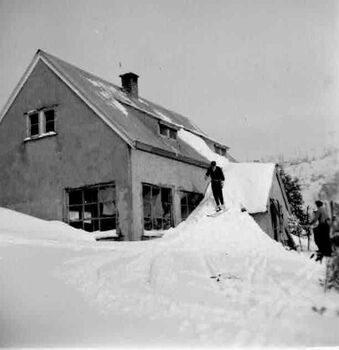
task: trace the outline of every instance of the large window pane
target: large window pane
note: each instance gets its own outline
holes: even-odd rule
[[[162,201],[167,203],[171,203],[172,202],[171,195],[171,189],[166,188],[162,188],[161,190],[162,194]]]
[[[96,188],[92,188],[94,189],[85,189],[84,192],[84,197],[85,203],[97,203],[98,201],[98,189]]]
[[[71,205],[73,206],[69,206],[68,214],[69,221],[77,221],[82,219],[83,207],[82,205]]]
[[[82,190],[74,190],[70,192],[69,193],[69,205],[82,204],[83,202]]]
[[[100,189],[99,188],[98,197],[100,211],[100,215],[103,216],[111,216],[115,215],[117,208],[116,210],[115,197],[115,188],[111,187],[109,187]]]
[[[170,228],[172,225],[172,203],[171,189],[167,188],[162,188],[158,186],[145,184],[143,186],[143,196],[144,218],[144,230],[160,230]]]
[[[96,202],[95,204],[91,204],[87,205],[87,203],[84,207],[84,217],[85,219],[90,218],[97,218],[98,216],[98,206]]]
[[[100,230],[103,231],[113,230],[117,228],[118,223],[118,219],[116,203],[116,194],[114,185],[97,185],[89,187],[71,190],[68,190],[68,198],[67,215],[66,219],[73,227],[82,228],[91,232]]]
[[[151,200],[151,186],[147,185],[143,185],[143,198],[144,202],[146,200]]]

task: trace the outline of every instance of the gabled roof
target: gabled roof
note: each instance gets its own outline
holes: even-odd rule
[[[31,63],[6,104],[0,116],[0,122],[8,110],[31,73],[38,62],[42,61],[66,84],[108,125],[127,143],[132,147],[159,154],[169,156],[173,158],[187,162],[191,162],[207,164],[208,160],[201,156],[197,151],[181,140],[174,142],[162,137],[145,123],[144,119],[145,115],[156,119],[161,122],[186,130],[196,135],[214,142],[201,130],[187,118],[177,113],[173,112],[143,98],[139,97],[133,97],[125,92],[119,87],[58,58],[41,50],[38,50]]]

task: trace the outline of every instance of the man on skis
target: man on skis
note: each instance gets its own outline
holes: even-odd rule
[[[222,190],[225,179],[222,169],[218,166],[217,166],[215,161],[212,161],[205,175],[205,180],[207,180],[209,176],[211,180],[211,183],[212,191],[216,204],[216,212],[218,212],[225,209],[224,203],[223,194]]]

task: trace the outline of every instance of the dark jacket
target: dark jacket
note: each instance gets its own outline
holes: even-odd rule
[[[217,165],[215,171],[213,171],[212,167],[208,168],[207,173],[206,171],[206,176],[210,176],[211,180],[214,181],[224,181],[225,179],[222,169],[219,167]]]
[[[322,205],[321,207],[319,207],[315,213],[314,217],[311,221],[310,224],[313,224],[318,221],[320,225],[321,224],[329,224],[330,219],[328,214],[326,210]]]

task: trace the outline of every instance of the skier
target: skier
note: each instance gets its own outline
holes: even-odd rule
[[[205,180],[207,180],[209,176],[211,180],[211,183],[212,191],[216,204],[216,212],[218,212],[222,210],[225,210],[224,202],[222,190],[225,178],[222,169],[218,166],[217,166],[215,161],[212,161],[205,175]]]
[[[330,228],[330,219],[328,214],[324,206],[322,201],[318,200],[315,203],[317,207],[314,217],[311,221],[310,226],[318,221],[318,226],[313,229],[314,235],[314,240],[318,248],[317,255],[317,260],[322,260],[323,256],[330,256],[331,254]]]

